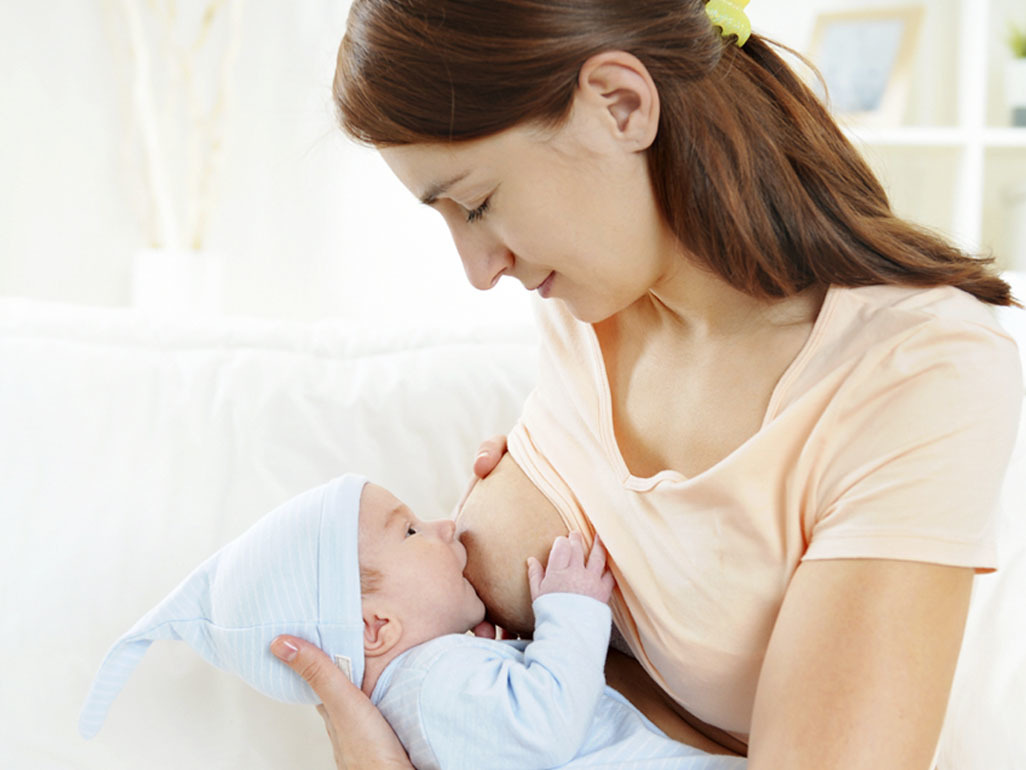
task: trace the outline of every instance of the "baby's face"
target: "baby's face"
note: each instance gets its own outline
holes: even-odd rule
[[[360,566],[380,572],[381,579],[374,591],[375,597],[396,608],[406,633],[416,635],[415,644],[449,633],[462,633],[479,623],[484,617],[484,605],[463,573],[467,560],[466,548],[454,537],[455,526],[453,521],[446,519],[425,522],[418,519],[408,507],[382,487],[369,483],[364,487],[360,504],[358,544]]]

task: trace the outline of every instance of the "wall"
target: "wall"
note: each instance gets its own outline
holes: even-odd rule
[[[527,293],[510,284],[485,295],[468,285],[440,217],[421,206],[392,177],[375,152],[349,143],[334,126],[330,90],[336,49],[343,32],[348,3],[320,0],[291,3],[251,0],[243,5],[241,41],[233,99],[225,116],[223,174],[207,244],[225,261],[224,306],[229,313],[299,319],[397,314],[469,318],[482,313],[527,315]],[[0,98],[5,114],[0,134],[0,294],[114,306],[129,302],[132,253],[147,244],[146,207],[138,130],[132,128],[129,74],[132,66],[125,25],[117,3],[49,0],[45,3],[0,2]]]
[[[956,96],[950,84],[957,82],[957,25],[960,0],[909,0],[905,2],[889,2],[882,0],[754,0],[747,9],[754,26],[760,32],[799,51],[806,51],[811,40],[817,13],[825,12],[890,8],[918,5],[925,9],[912,79],[916,86],[910,94],[904,118],[905,123],[913,125],[951,125],[957,120]]]
[[[226,274],[224,308],[229,313],[299,319],[405,314],[473,319],[482,314],[527,315],[527,293],[507,280],[487,296],[468,286],[440,217],[418,205],[392,177],[374,152],[348,143],[334,126],[329,90],[336,48],[343,31],[348,2],[309,0],[297,3],[249,0],[244,5],[235,87],[224,119],[223,174],[207,240],[209,249],[223,257]],[[129,303],[132,255],[149,241],[138,129],[132,126],[130,92],[131,58],[119,3],[113,1],[49,0],[45,3],[0,2],[0,99],[5,113],[0,135],[0,294],[115,306]],[[917,87],[908,107],[908,123],[952,124],[956,105],[949,84],[955,81],[956,0],[928,0],[923,39],[931,41],[917,61]],[[755,0],[748,8],[757,29],[801,50],[808,43],[816,10],[867,5],[843,0]],[[922,212],[941,207],[940,198],[919,201]],[[949,198],[942,182],[922,194]],[[182,8],[199,8],[199,0],[179,0]]]

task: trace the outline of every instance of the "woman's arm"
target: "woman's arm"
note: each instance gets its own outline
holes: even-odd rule
[[[607,655],[605,670],[606,683],[626,698],[651,721],[672,739],[712,754],[743,755],[746,747],[730,735],[701,722],[680,708],[659,686],[648,674],[637,660],[610,648]],[[693,723],[702,725],[701,732]]]
[[[773,632],[756,693],[748,755],[750,770],[811,769],[857,770],[883,768],[927,770],[936,749],[967,616],[973,574],[972,569],[914,562],[871,559],[803,561],[792,578]]]

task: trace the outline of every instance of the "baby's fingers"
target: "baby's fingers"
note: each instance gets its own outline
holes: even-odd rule
[[[587,565],[587,569],[592,572],[602,573],[606,566],[606,551],[597,532],[593,541],[593,545],[588,557]]]
[[[538,560],[533,556],[527,558],[527,565],[529,588],[532,601],[540,595],[541,589],[541,585],[545,571]]]
[[[561,536],[555,539],[551,548],[546,564],[545,571],[554,571],[566,569],[570,564],[573,551],[569,537]]]
[[[570,562],[570,566],[576,569],[585,569],[585,549],[583,535],[578,531],[574,531],[569,534],[568,539],[571,547]]]

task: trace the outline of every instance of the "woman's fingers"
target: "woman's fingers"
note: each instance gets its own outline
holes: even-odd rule
[[[322,650],[306,641],[295,637],[284,635],[276,638],[272,641],[271,648],[272,653],[303,678],[320,698],[329,717],[342,716],[352,709],[357,696],[365,697]]]
[[[306,641],[287,634],[274,638],[271,644],[271,652],[306,681],[322,701],[319,711],[324,719],[338,768],[400,768],[411,770],[412,766],[400,742],[385,719],[364,693],[352,683],[322,650]]]
[[[473,464],[473,473],[479,478],[485,478],[495,468],[502,456],[507,450],[506,436],[498,435],[487,439],[480,445]]]

